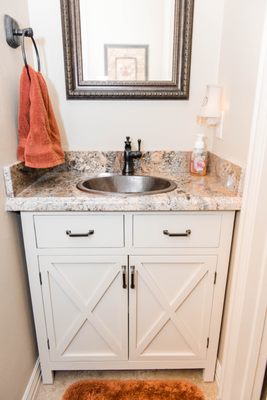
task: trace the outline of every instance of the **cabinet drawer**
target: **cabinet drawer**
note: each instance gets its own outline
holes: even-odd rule
[[[210,215],[206,214],[198,215],[194,214],[168,215],[153,215],[137,215],[133,216],[133,246],[142,248],[145,247],[151,247],[149,248],[160,247],[164,248],[183,247],[187,248],[194,247],[219,247],[221,224],[221,215],[219,214]]]
[[[94,215],[90,216],[80,215],[75,216],[65,215],[60,216],[34,216],[34,219],[37,248],[84,248],[86,247],[91,248],[106,247],[104,248],[124,247],[124,217],[121,215]]]

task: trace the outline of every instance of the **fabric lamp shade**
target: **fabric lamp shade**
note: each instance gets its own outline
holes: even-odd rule
[[[221,118],[221,106],[222,88],[221,86],[209,85],[207,85],[206,94],[203,100],[199,115],[198,113],[198,116],[202,118]]]

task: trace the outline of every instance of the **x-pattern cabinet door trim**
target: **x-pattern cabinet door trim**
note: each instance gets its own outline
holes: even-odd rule
[[[127,291],[122,286],[122,267],[127,261],[126,256],[41,256],[39,258],[42,281],[44,304],[50,348],[50,359],[54,361],[71,360],[75,361],[88,360],[126,360],[128,356],[128,323],[127,319],[128,313],[128,300]]]
[[[214,287],[214,277],[217,261],[217,256],[132,256],[129,264],[135,266],[135,288],[130,290],[129,302],[130,328],[130,359],[135,360],[189,359],[194,360],[206,359],[207,342]]]

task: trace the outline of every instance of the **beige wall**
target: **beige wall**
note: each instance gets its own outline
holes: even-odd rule
[[[70,100],[66,101],[65,89],[60,10],[60,2],[52,0],[41,1],[33,0],[28,0],[31,24],[36,34],[41,53],[44,74],[48,80],[50,91],[64,134],[64,145],[66,149],[87,150],[117,150],[122,149],[125,136],[129,135],[135,139],[139,138],[143,139],[143,148],[147,150],[162,149],[188,150],[192,148],[195,135],[199,128],[196,124],[196,117],[203,97],[206,84],[217,82],[223,4],[225,0],[202,0],[195,2],[194,31],[191,82],[191,93],[189,101],[116,101],[112,100],[100,101],[85,100],[79,101]],[[47,20],[53,28],[47,30]]]
[[[266,0],[258,0],[254,2],[250,0],[225,0],[224,14],[219,72],[218,82],[224,86],[225,94],[225,106],[226,108],[224,122],[223,135],[222,139],[214,139],[213,151],[220,156],[233,162],[241,166],[245,166],[247,158],[254,101],[260,49],[264,18],[264,10],[266,6]]]
[[[0,249],[1,257],[0,266],[1,270],[0,289],[0,314],[1,318],[0,339],[0,398],[8,400],[21,400],[35,363],[37,356],[32,320],[31,310],[24,258],[20,233],[18,227],[18,215],[5,212],[4,207],[5,194],[2,173],[0,179]],[[5,41],[3,26],[0,27],[0,50],[1,54],[0,73],[0,96],[1,100],[0,115],[0,168],[15,161],[16,157],[17,131],[17,108],[19,75],[22,64],[22,59],[20,49],[14,50],[9,47]],[[0,20],[2,24],[4,14],[10,14],[16,18],[22,26],[28,26],[27,9],[27,0],[0,0]]]
[[[96,101],[90,100],[84,101],[66,100],[60,14],[60,2],[49,0],[45,2],[34,0],[28,0],[31,24],[38,39],[42,60],[42,69],[48,81],[51,95],[62,130],[65,149],[80,150],[117,150],[122,148],[125,135],[129,135],[136,140],[139,136],[143,141],[143,149],[148,150],[162,149],[175,150],[190,150],[193,145],[195,134],[203,129],[196,124],[196,116],[203,98],[206,84],[222,84],[225,89],[225,102],[226,107],[223,134],[223,139],[209,140],[209,148],[219,155],[242,166],[246,165],[257,72],[260,39],[262,33],[264,0],[259,0],[255,3],[248,0],[205,0],[195,1],[190,100],[186,101]],[[46,20],[49,20],[54,29],[47,29]],[[205,133],[212,137],[212,129],[204,129]]]

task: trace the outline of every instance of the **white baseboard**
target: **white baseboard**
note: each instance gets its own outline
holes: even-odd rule
[[[215,380],[217,384],[218,388],[220,386],[221,380],[221,365],[218,359],[217,360],[216,367],[215,376]]]
[[[21,400],[34,400],[36,399],[40,384],[41,384],[41,373],[39,357],[36,362],[26,388]]]
[[[221,381],[221,365],[218,359],[217,360],[216,364],[215,379],[218,389],[220,387]],[[216,400],[220,400],[222,399],[218,396],[217,396]]]

